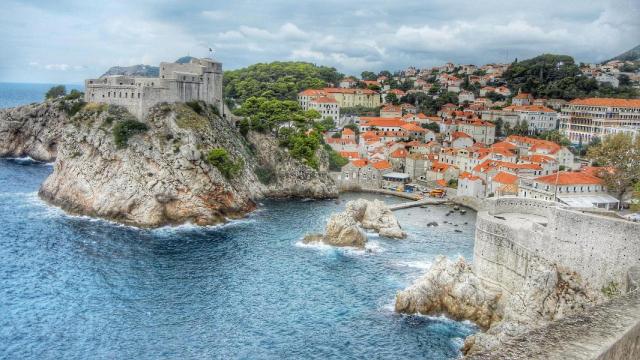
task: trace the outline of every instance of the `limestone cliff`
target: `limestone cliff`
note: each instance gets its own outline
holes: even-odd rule
[[[469,264],[463,259],[453,262],[443,257],[439,257],[429,271],[408,288],[396,294],[396,311],[404,313],[445,314],[459,320],[472,320],[485,330],[469,337],[465,340],[463,351],[467,355],[494,348],[508,340],[571,314],[579,313],[592,306],[604,301],[602,295],[584,282],[578,274],[553,264],[532,269],[521,290],[512,294],[487,286],[473,273]]]
[[[0,157],[23,157],[28,156],[39,161],[49,162],[55,159],[64,124],[69,120],[61,101],[48,101],[43,103],[35,104],[9,109],[0,110]]]
[[[216,115],[214,109],[203,105],[198,112],[184,104],[161,104],[151,109],[148,117],[140,125],[125,109],[115,106],[89,104],[72,116],[58,109],[62,100],[4,111],[0,120],[0,131],[11,135],[0,138],[0,148],[3,156],[30,156],[36,159],[49,161],[56,157],[53,174],[43,183],[39,193],[42,198],[70,212],[103,218],[139,226],[156,226],[189,222],[200,224],[214,224],[242,216],[256,207],[255,201],[266,196],[275,196],[324,198],[337,196],[337,191],[331,179],[321,171],[312,169],[292,158],[268,135],[254,135],[250,144],[230,124]],[[207,158],[210,150],[224,148],[233,171],[225,171]],[[276,169],[267,185],[254,173],[261,167]],[[267,150],[269,155],[260,155]]]

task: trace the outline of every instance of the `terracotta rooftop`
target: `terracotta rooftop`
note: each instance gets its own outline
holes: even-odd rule
[[[599,178],[589,174],[582,172],[561,172],[539,177],[535,179],[536,181],[548,184],[569,185],[586,185],[595,184],[597,185],[602,184],[602,180]]]
[[[640,99],[627,99],[605,98],[586,98],[584,99],[576,99],[569,102],[569,105],[597,106],[604,106],[619,107],[640,108]]]

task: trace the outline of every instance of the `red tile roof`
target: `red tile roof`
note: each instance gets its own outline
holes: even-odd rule
[[[500,171],[502,172],[498,172],[493,178],[493,181],[496,182],[504,184],[513,184],[517,183],[518,177],[515,175],[510,173],[504,172]]]
[[[605,98],[586,98],[584,99],[576,99],[569,102],[569,105],[597,106],[623,107],[630,107],[628,108],[636,107],[640,107],[640,99],[627,99]]]
[[[582,172],[560,172],[549,175],[536,178],[535,181],[548,184],[569,185],[585,185],[594,184],[599,185],[603,183],[601,179],[595,176]]]
[[[384,170],[392,168],[392,166],[388,161],[384,160],[383,160],[371,164],[374,168],[380,170]]]

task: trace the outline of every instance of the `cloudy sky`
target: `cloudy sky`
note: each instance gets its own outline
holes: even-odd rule
[[[583,0],[515,0],[505,1],[483,0],[406,0],[402,1],[294,0],[171,1],[167,0],[107,1],[72,0],[3,0],[0,20],[0,81],[80,83],[84,78],[98,76],[112,65],[153,64],[187,55],[206,56],[208,47],[215,48],[215,56],[228,69],[274,60],[301,60],[337,67],[341,72],[358,74],[363,70],[396,70],[411,65],[422,67],[448,62],[481,64],[529,57],[544,52],[570,54],[580,61],[601,61],[640,44],[640,0],[587,1]]]

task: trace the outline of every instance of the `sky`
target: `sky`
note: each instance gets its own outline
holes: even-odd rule
[[[81,83],[85,78],[98,77],[111,66],[140,64],[157,65],[161,61],[172,61],[184,55],[205,57],[210,47],[214,49],[214,56],[227,69],[234,69],[260,62],[296,60],[331,66],[346,74],[359,74],[363,71],[398,70],[411,66],[428,67],[448,62],[481,64],[527,58],[543,53],[567,54],[582,62],[603,61],[640,44],[640,0],[525,0],[405,0],[401,1],[293,0],[170,1],[166,0],[107,1],[75,0],[2,0],[0,20],[0,82]]]

